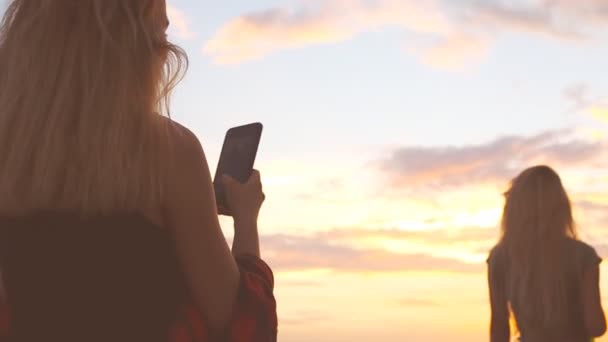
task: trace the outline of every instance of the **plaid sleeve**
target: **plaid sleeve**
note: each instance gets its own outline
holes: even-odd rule
[[[241,283],[233,320],[230,330],[229,342],[242,342],[249,341],[272,342],[276,341],[278,325],[276,302],[273,294],[274,284],[274,279],[272,271],[268,265],[259,258],[251,256],[242,256],[237,259],[241,272]]]
[[[278,324],[276,302],[273,294],[274,284],[274,278],[272,270],[263,260],[254,256],[246,255],[235,258],[241,273],[239,291],[233,313],[233,317],[224,340],[228,342],[275,342],[277,338]],[[180,307],[178,323],[172,329],[171,342],[204,342],[209,341],[210,337],[202,316],[192,302]]]

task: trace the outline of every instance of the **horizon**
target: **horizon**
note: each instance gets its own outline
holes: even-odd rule
[[[259,120],[265,127],[255,168],[261,169],[267,199],[261,214],[262,255],[275,270],[280,342],[322,341],[480,341],[489,339],[489,309],[484,259],[498,239],[503,192],[516,174],[533,164],[549,164],[558,171],[571,197],[581,238],[595,247],[600,256],[608,256],[608,178],[604,170],[608,164],[608,79],[599,73],[608,56],[608,14],[599,0],[581,2],[532,0],[505,1],[387,0],[225,1],[221,7],[209,1],[169,0],[172,27],[170,37],[189,52],[192,68],[174,96],[172,117],[190,127],[201,139],[213,173],[226,129]],[[607,293],[607,267],[602,263],[601,288]],[[231,238],[231,220],[221,219],[226,237]]]

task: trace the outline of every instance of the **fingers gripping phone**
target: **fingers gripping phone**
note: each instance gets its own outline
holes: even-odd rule
[[[240,126],[229,129],[226,134],[213,182],[214,186],[217,207],[219,215],[232,216],[232,211],[226,200],[225,190],[221,181],[222,175],[229,175],[241,183],[245,183],[252,174],[254,165],[263,128],[262,123],[253,123],[246,125]]]

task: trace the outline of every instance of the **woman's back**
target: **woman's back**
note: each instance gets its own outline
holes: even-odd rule
[[[184,292],[173,242],[165,228],[154,225],[139,215],[117,215],[82,218],[72,213],[53,213],[49,212],[21,217],[0,217],[0,264],[8,297],[10,314],[12,341],[40,341],[44,340],[83,341],[166,341],[180,297]]]
[[[568,310],[563,318],[564,324],[560,324],[556,327],[550,327],[539,325],[534,317],[529,317],[518,313],[522,312],[522,306],[527,303],[518,303],[508,296],[510,291],[506,288],[510,282],[510,264],[506,250],[499,244],[493,249],[488,260],[489,271],[494,275],[493,281],[500,284],[491,284],[497,287],[504,285],[505,296],[510,303],[515,317],[518,329],[526,341],[558,341],[564,338],[568,341],[577,342],[588,342],[588,336],[585,327],[583,311],[582,291],[581,287],[584,271],[600,263],[601,259],[592,247],[581,241],[565,237],[562,260],[556,268],[561,270],[565,277],[565,299]]]

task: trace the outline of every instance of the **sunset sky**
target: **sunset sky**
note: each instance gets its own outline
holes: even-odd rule
[[[547,162],[559,171],[574,203],[581,237],[595,247],[602,257],[608,257],[608,35],[608,8],[605,0],[226,0],[168,0],[172,26],[170,36],[189,53],[191,66],[187,77],[177,90],[172,105],[173,118],[191,128],[202,141],[213,172],[225,131],[232,126],[260,120],[265,128],[256,166],[262,172],[267,200],[261,216],[262,255],[275,270],[280,342],[404,341],[439,342],[487,341],[489,315],[484,259],[497,238],[503,193],[510,179],[527,166]],[[602,267],[602,291],[608,296],[608,263]],[[222,220],[227,237],[232,236],[230,220]]]

